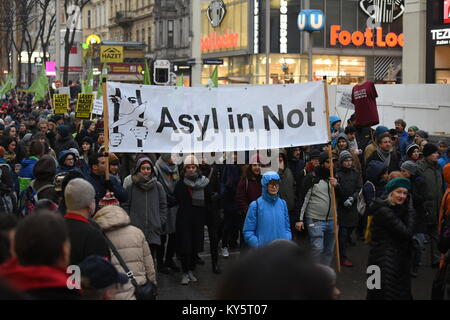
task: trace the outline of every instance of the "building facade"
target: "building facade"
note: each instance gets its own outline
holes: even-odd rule
[[[371,6],[373,1],[357,0],[311,0],[307,1],[285,0],[270,0],[270,56],[269,61],[270,83],[290,83],[307,81],[308,75],[307,44],[306,35],[297,30],[297,16],[301,9],[321,9],[325,16],[325,27],[322,31],[313,33],[313,79],[317,80],[325,76],[334,84],[355,84],[367,80],[394,83],[401,82],[402,48],[404,42],[402,17],[405,3],[401,0],[377,0],[380,10],[375,12]],[[266,28],[265,0],[215,0],[203,4],[202,11],[202,58],[223,58],[223,64],[219,66],[220,83],[240,83],[263,84],[266,80],[265,32]],[[203,66],[202,81],[206,82],[214,66]],[[214,19],[221,22],[214,26]],[[215,7],[223,9],[214,11]]]
[[[427,41],[426,70],[426,83],[450,84],[450,0],[435,0],[427,2],[427,30],[426,37]]]

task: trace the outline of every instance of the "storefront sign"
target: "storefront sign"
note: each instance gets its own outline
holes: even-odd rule
[[[404,0],[360,0],[360,7],[364,13],[375,20],[375,23],[391,23],[402,15],[405,9]]]
[[[444,2],[443,17],[444,23],[450,23],[450,0],[445,0]]]
[[[431,30],[432,39],[435,45],[446,45],[450,44],[450,28],[446,28],[448,29],[439,29]]]
[[[223,65],[223,59],[203,59],[203,64],[206,65]]]
[[[404,44],[404,34],[402,33],[398,35],[392,32],[389,33],[385,36],[383,36],[383,28],[376,28],[376,31],[370,28],[366,28],[365,32],[357,31],[351,33],[345,30],[341,31],[341,25],[332,25],[330,33],[330,44],[334,46],[338,44],[345,46],[352,44],[358,47],[365,45],[369,47],[395,47],[398,45],[403,48]]]
[[[259,0],[254,0],[254,31],[253,29],[254,35],[253,45],[254,49],[254,54],[258,54],[259,52]]]
[[[123,62],[124,58],[123,51],[123,47],[121,46],[101,46],[100,61],[106,63],[110,63],[119,62],[119,63]]]
[[[111,71],[108,73],[115,74],[119,73],[122,74],[140,74],[143,69],[143,65],[139,64],[112,64],[110,65],[109,66]]]
[[[225,5],[222,0],[213,0],[209,5],[206,12],[207,14],[208,19],[213,27],[218,27],[221,23],[225,16],[226,12]]]
[[[299,13],[297,20],[298,29],[301,31],[318,31],[322,30],[325,24],[325,18],[323,12],[320,10],[307,9],[305,10],[301,10]]]
[[[227,29],[223,35],[219,35],[215,32],[210,33],[207,38],[201,38],[201,50],[204,51],[224,49],[230,49],[238,47],[238,43],[239,33],[230,33]]]

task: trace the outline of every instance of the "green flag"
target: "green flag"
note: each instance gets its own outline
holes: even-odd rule
[[[177,81],[176,86],[184,86],[184,76],[182,73],[180,77],[178,77]]]
[[[45,100],[45,96],[48,92],[48,79],[46,73],[45,66],[46,65],[42,64],[40,72],[38,76],[32,84],[27,91],[33,93],[34,93],[34,101],[36,102],[38,101]]]
[[[211,88],[212,87],[217,88],[218,86],[218,69],[217,64],[211,74],[210,78],[206,86],[207,87]]]
[[[149,85],[151,84],[150,77],[149,67],[147,61],[145,61],[144,77],[144,81],[143,84],[145,85]]]
[[[5,83],[1,86],[0,93],[0,97],[4,95],[10,91],[10,90],[14,88],[13,77],[12,73],[11,72],[8,76],[6,83]]]

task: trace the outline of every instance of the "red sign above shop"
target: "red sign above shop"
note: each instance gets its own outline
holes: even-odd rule
[[[238,43],[239,33],[229,33],[227,29],[223,35],[219,35],[215,32],[210,33],[206,38],[201,38],[201,51],[209,51],[221,49],[232,49],[238,47]]]
[[[450,23],[450,0],[444,0],[444,6],[443,15],[444,23]]]
[[[330,32],[330,44],[335,45],[339,44],[343,46],[347,46],[352,44],[358,47],[365,45],[368,47],[378,47],[382,48],[387,47],[394,47],[398,46],[403,47],[404,43],[404,34],[402,33],[398,35],[392,32],[389,33],[385,36],[383,36],[383,28],[376,28],[376,32],[374,29],[366,28],[365,32],[357,31],[350,33],[349,31],[341,30],[341,25],[332,25]]]

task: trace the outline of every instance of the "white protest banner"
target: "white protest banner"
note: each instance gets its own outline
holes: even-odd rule
[[[103,113],[103,100],[101,99],[96,99],[98,100],[94,100],[94,105],[92,110],[92,114],[98,115],[102,115]]]
[[[275,149],[285,147],[319,144],[327,142],[327,126],[324,96],[324,84],[321,82],[281,85],[215,88],[152,86],[107,82],[110,152],[123,152],[196,153]]]
[[[354,105],[352,102],[352,92],[350,91],[337,91],[336,93],[336,97],[337,107],[340,107],[348,109],[353,109],[354,111]]]

